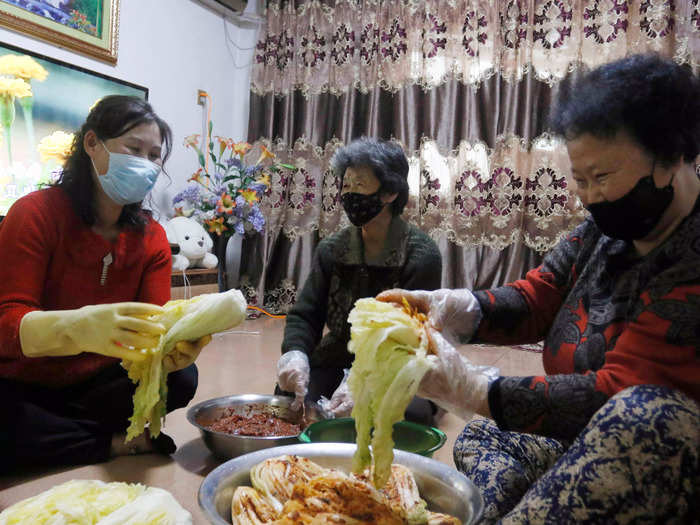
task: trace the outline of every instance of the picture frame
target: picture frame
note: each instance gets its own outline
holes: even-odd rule
[[[102,97],[112,94],[131,95],[148,100],[148,88],[80,67],[0,41],[0,216],[4,215],[15,200],[43,185],[55,182],[62,166],[62,153],[70,144],[68,135],[76,132],[85,120],[91,107]],[[10,82],[23,76],[31,91],[31,96],[21,96],[15,84],[3,84],[3,79]],[[25,61],[18,65],[14,62],[18,57]]]
[[[111,64],[117,64],[119,13],[119,0],[0,0],[0,25],[35,38],[49,42],[57,46],[86,55]]]

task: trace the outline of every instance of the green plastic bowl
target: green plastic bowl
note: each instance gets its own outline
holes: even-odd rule
[[[401,421],[394,424],[393,437],[395,443],[394,448],[428,457],[432,457],[433,453],[444,445],[447,437],[441,430],[431,427],[407,421]],[[341,443],[356,443],[356,437],[354,418],[337,418],[317,422],[310,425],[300,434],[298,439],[304,443],[330,442]]]

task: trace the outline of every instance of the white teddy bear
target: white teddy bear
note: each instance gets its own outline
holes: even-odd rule
[[[190,267],[201,267],[209,269],[217,267],[218,258],[210,251],[213,247],[213,241],[202,226],[194,220],[183,216],[178,216],[168,221],[164,227],[169,243],[179,245],[181,251],[173,256],[173,270],[182,271]]]

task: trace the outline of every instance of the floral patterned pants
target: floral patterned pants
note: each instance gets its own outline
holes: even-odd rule
[[[667,524],[700,523],[700,410],[695,402],[680,392],[662,387],[646,385],[631,387],[617,394],[597,411],[583,430],[570,445],[546,437],[499,430],[494,421],[483,419],[473,420],[465,428],[454,446],[454,460],[457,467],[480,488],[485,504],[483,523],[519,524],[526,523],[582,524],[595,523],[662,523]]]

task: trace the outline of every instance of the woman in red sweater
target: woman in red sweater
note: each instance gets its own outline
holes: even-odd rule
[[[153,450],[174,452],[174,442],[167,436],[152,441],[146,433],[124,446],[124,432],[133,409],[131,398],[134,388],[118,360],[137,360],[145,358],[137,348],[151,348],[165,328],[140,317],[158,312],[170,296],[171,254],[164,230],[140,204],[151,190],[171,149],[171,130],[146,101],[131,96],[107,96],[95,105],[77,134],[57,185],[19,198],[0,224],[0,443],[2,469],[32,465],[93,463],[107,460],[110,456]],[[209,340],[208,336],[196,342],[180,342],[164,364],[169,373],[168,411],[185,406],[194,395],[198,373],[193,363],[200,350]]]
[[[584,75],[568,90],[563,90],[553,118],[554,130],[566,140],[576,192],[591,215],[545,257],[543,264],[507,286],[484,291],[440,290],[433,292],[390,291],[378,298],[397,302],[404,297],[430,315],[433,325],[454,342],[479,341],[506,344],[544,341],[543,362],[546,375],[533,377],[500,377],[492,381],[461,359],[459,353],[436,331],[437,367],[425,376],[418,393],[469,421],[474,411],[488,419],[472,419],[454,444],[455,465],[479,486],[485,501],[485,523],[697,523],[700,498],[700,256],[700,182],[695,161],[700,150],[700,81],[690,70],[660,57],[639,55],[604,65]]]

